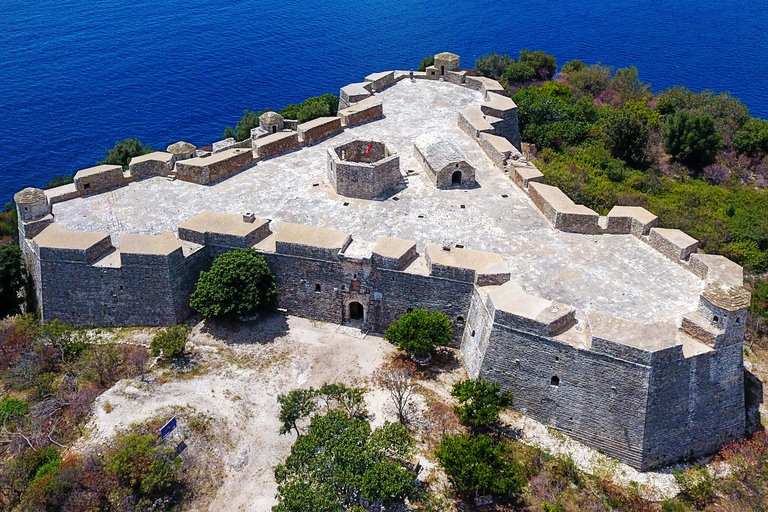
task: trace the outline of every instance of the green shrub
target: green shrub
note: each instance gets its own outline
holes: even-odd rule
[[[177,472],[182,460],[174,456],[173,449],[164,446],[156,435],[148,435],[128,434],[119,436],[114,441],[114,450],[106,454],[105,467],[106,472],[117,477],[122,484],[148,498],[154,498],[170,491],[177,482]]]
[[[472,434],[456,435],[445,435],[435,453],[446,474],[459,492],[469,496],[485,492],[491,492],[508,496],[516,494],[521,491],[525,483],[520,470],[516,463],[509,461],[508,453],[503,443],[496,443],[487,435],[476,436]]]
[[[311,97],[299,104],[290,104],[282,109],[278,112],[286,119],[295,119],[302,123],[321,117],[336,115],[338,110],[339,98],[331,94],[325,94],[315,97]]]
[[[768,255],[763,251],[759,247],[754,241],[748,240],[729,243],[722,247],[722,255],[736,262],[745,267],[749,270],[756,273],[761,273],[768,268]]]
[[[494,79],[499,79],[507,67],[515,61],[508,55],[502,54],[496,54],[495,52],[490,54],[484,55],[478,58],[475,63],[474,68],[478,75]]]
[[[721,135],[716,131],[713,118],[705,114],[690,114],[685,111],[680,111],[668,118],[663,133],[663,141],[664,149],[668,154],[685,163],[699,168],[713,162],[716,154],[722,145]]]
[[[268,108],[257,112],[245,110],[243,115],[237,123],[234,129],[228,126],[224,129],[223,138],[233,138],[237,141],[242,141],[250,137],[251,137],[251,130],[259,126],[259,117],[263,114],[272,110]]]
[[[181,324],[169,327],[158,332],[153,338],[150,345],[151,354],[155,357],[161,356],[166,359],[175,359],[181,357],[184,353],[188,336],[191,330],[189,326]]]
[[[235,318],[272,307],[277,300],[277,291],[274,277],[263,257],[250,247],[224,253],[216,259],[209,271],[202,272],[191,296],[190,303],[193,308],[207,318]]]
[[[497,423],[499,419],[499,414],[503,409],[512,405],[513,397],[511,393],[502,390],[498,383],[490,383],[483,379],[476,380],[468,379],[454,383],[451,394],[459,403],[454,409],[464,423],[474,426],[482,426]]]
[[[428,312],[423,309],[417,309],[401,316],[385,331],[384,338],[391,343],[407,353],[418,356],[425,356],[436,347],[445,346],[450,343],[452,335],[452,327],[449,319],[443,312]]]
[[[555,56],[540,50],[534,51],[524,49],[520,51],[519,62],[527,66],[533,70],[538,78],[544,80],[550,80],[555,74],[557,69],[557,65]]]
[[[418,67],[418,71],[422,72],[426,71],[426,68],[434,65],[434,56],[429,56],[421,60]]]
[[[768,120],[756,119],[750,119],[737,134],[733,140],[733,146],[740,152],[751,155],[756,155],[760,153],[768,154]]]
[[[53,178],[47,183],[43,187],[44,190],[54,188],[65,185],[70,184],[74,182],[74,174],[67,174],[65,175],[58,175]]]
[[[113,148],[107,150],[107,156],[97,164],[121,165],[124,170],[127,169],[131,158],[149,153],[152,151],[149,144],[145,145],[136,138],[127,138],[122,141],[117,141]]]
[[[609,84],[611,80],[612,70],[611,66],[603,66],[598,63],[586,67],[582,61],[571,61],[563,66],[562,72],[566,75],[569,86],[576,97],[595,97],[608,88]]]
[[[28,412],[28,406],[24,401],[10,397],[5,397],[0,403],[0,424],[11,421],[18,418],[24,417]]]
[[[538,75],[529,65],[518,62],[514,62],[505,68],[501,78],[509,84],[520,84],[532,81],[536,79]]]

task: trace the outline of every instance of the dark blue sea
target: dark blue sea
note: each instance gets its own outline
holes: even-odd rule
[[[422,57],[446,50],[462,55],[462,67],[471,67],[476,57],[493,50],[516,55],[521,48],[542,49],[555,54],[560,64],[574,58],[620,67],[636,64],[643,80],[652,84],[654,92],[681,83],[695,90],[729,91],[744,101],[754,115],[768,118],[768,2],[757,0],[580,0],[544,1],[456,0],[302,1],[292,0],[230,1],[174,0],[1,0],[0,17],[0,201],[4,202],[23,186],[41,186],[52,177],[93,165],[116,140],[134,136],[160,150],[180,139],[202,146],[219,139],[226,125],[234,125],[244,109],[278,108],[326,92],[338,93],[338,88],[378,70],[415,68]]]

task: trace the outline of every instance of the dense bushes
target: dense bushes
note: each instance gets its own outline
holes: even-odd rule
[[[113,148],[107,150],[107,156],[97,164],[121,165],[123,169],[127,169],[131,158],[146,154],[152,151],[149,144],[145,145],[136,138],[127,138],[122,141],[117,141]]]
[[[33,294],[28,288],[31,283],[24,264],[21,250],[17,244],[7,244],[5,245],[0,245],[0,319],[10,315],[20,314],[25,303],[25,296],[32,300]],[[27,290],[29,295],[24,295]]]
[[[255,112],[250,111],[246,109],[243,115],[237,123],[234,129],[228,126],[224,129],[223,138],[235,138],[236,141],[242,141],[250,137],[251,137],[251,130],[259,126],[259,117],[271,109],[266,109]]]
[[[152,355],[156,357],[161,356],[166,359],[175,359],[181,357],[184,353],[188,336],[191,330],[190,326],[182,325],[177,325],[163,329],[156,334],[151,341],[150,348]]]

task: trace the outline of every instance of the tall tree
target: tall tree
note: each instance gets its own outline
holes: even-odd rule
[[[0,245],[0,318],[21,313],[24,302],[24,296],[25,290],[29,282],[27,273],[23,263],[23,259],[21,250],[16,244]]]

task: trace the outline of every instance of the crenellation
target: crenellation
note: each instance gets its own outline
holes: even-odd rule
[[[642,470],[710,452],[745,432],[743,338],[750,296],[743,286],[743,269],[724,257],[696,253],[697,242],[680,231],[658,228],[658,217],[640,207],[615,206],[606,217],[572,201],[560,189],[544,184],[544,175],[520,153],[517,108],[497,81],[465,74],[454,54],[439,54],[426,73],[401,71],[374,73],[363,82],[343,87],[339,115],[301,123],[267,111],[243,148],[217,144],[212,155],[196,158],[196,146],[181,142],[132,160],[128,178],[119,166],[82,173],[76,183],[45,192],[32,188],[18,193],[20,243],[35,284],[43,321],[57,318],[78,326],[176,325],[192,315],[188,300],[198,278],[223,251],[252,247],[264,257],[276,279],[279,307],[294,315],[358,327],[364,332],[381,333],[402,314],[419,307],[448,314],[470,378],[484,377],[515,393],[515,409]],[[152,198],[158,209],[151,217],[131,218],[139,208],[133,203],[148,189],[165,191]],[[126,204],[130,194],[130,207],[105,221],[72,209],[74,203],[101,212]],[[158,176],[120,191],[86,197],[87,193]],[[433,103],[406,103],[420,92]],[[457,184],[451,179],[458,166],[462,175]]]

